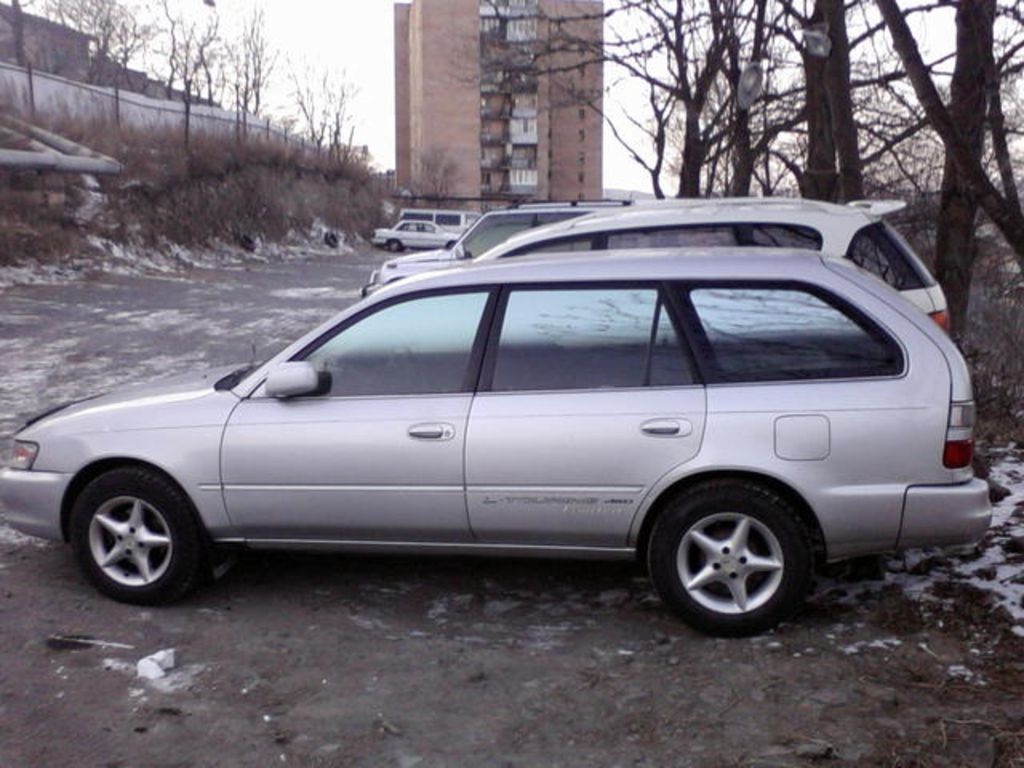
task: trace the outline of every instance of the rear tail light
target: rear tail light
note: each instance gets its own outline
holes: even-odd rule
[[[950,407],[947,431],[943,452],[943,466],[949,469],[962,469],[971,466],[973,458],[973,428],[975,421],[975,406],[972,401],[950,403]]]
[[[948,333],[950,329],[950,321],[948,312],[944,310],[929,313],[929,317],[946,332]]]
[[[965,468],[971,465],[973,458],[973,440],[968,439],[964,440],[946,440],[943,453],[943,466],[949,469],[960,469]]]

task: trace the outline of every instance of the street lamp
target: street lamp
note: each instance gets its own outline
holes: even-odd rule
[[[739,78],[736,96],[738,109],[747,111],[761,95],[763,91],[763,69],[760,61],[751,61],[744,68]]]

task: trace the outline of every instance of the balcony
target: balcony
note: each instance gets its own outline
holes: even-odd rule
[[[535,157],[518,157],[514,156],[508,159],[508,167],[512,169],[527,170],[536,170],[537,165]]]
[[[525,131],[513,129],[508,132],[508,139],[512,144],[525,145],[536,145],[538,142],[538,134],[536,129]]]
[[[507,108],[486,107],[482,107],[480,113],[482,119],[487,120],[508,120],[512,115],[512,111]]]
[[[503,145],[509,142],[509,136],[508,132],[502,131],[482,131],[480,137],[481,145],[488,146]]]

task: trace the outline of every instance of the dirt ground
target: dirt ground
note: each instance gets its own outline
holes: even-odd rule
[[[824,764],[870,766],[1024,766],[1024,641],[999,631],[986,609],[965,595],[925,613],[898,590],[828,582],[801,615],[772,634],[745,640],[717,640],[697,635],[665,612],[639,568],[622,565],[453,559],[398,559],[246,554],[222,580],[177,606],[145,610],[110,602],[82,582],[67,547],[3,544],[0,558],[0,766],[448,766],[795,766]],[[177,666],[165,678],[149,682],[136,677],[136,660],[163,648],[175,648]],[[54,639],[80,635],[117,646],[83,646]]]
[[[0,534],[0,766],[7,768],[62,766],[503,766],[892,766],[1024,766],[1024,642],[986,599],[960,585],[912,602],[894,580],[822,581],[805,611],[775,632],[742,641],[699,636],[666,612],[639,567],[621,564],[247,554],[220,580],[173,607],[143,610],[101,598],[79,575],[67,546],[31,542],[3,527]],[[202,363],[224,363],[253,336],[270,346],[288,339],[352,297],[374,254],[343,262],[322,259],[229,275],[197,275],[177,281],[117,278],[60,286],[34,286],[0,293],[0,348],[11,387],[3,397],[0,432],[8,431],[31,409],[133,376],[148,376]],[[147,682],[136,675],[137,660],[166,647],[175,649],[176,665],[165,678]]]

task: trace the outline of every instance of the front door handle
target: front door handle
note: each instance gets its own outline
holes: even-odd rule
[[[651,436],[672,437],[681,437],[690,435],[693,430],[693,426],[691,422],[685,419],[653,419],[643,423],[640,428],[643,433]]]
[[[449,440],[453,438],[455,434],[455,430],[453,425],[445,423],[423,423],[411,426],[408,430],[408,435],[412,438],[422,440],[436,440],[440,441]]]

